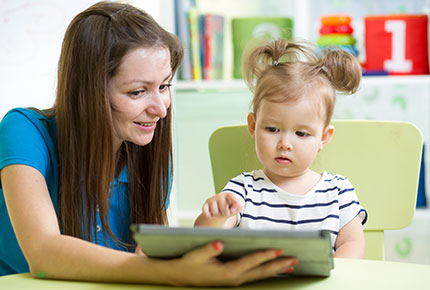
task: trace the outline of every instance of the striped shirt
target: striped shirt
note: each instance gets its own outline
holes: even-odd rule
[[[244,206],[238,217],[236,226],[240,228],[257,229],[309,230],[328,230],[331,234],[331,241],[333,249],[339,230],[359,214],[363,227],[367,221],[367,213],[360,205],[353,186],[346,177],[323,172],[320,181],[307,193],[303,195],[292,194],[283,190],[271,182],[262,169],[249,172],[245,172],[230,180],[223,190],[234,193],[244,201]]]

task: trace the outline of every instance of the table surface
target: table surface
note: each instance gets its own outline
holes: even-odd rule
[[[328,289],[333,290],[338,289],[347,290],[361,289],[369,290],[376,289],[391,290],[395,289],[410,290],[430,289],[430,265],[368,260],[335,259],[335,267],[328,278],[299,277],[275,278],[243,285],[233,289],[320,289]],[[86,289],[90,290],[107,289],[138,289],[142,290],[149,289],[193,289],[195,290],[207,288],[191,288],[162,286],[139,284],[125,284],[86,282],[67,281],[42,279],[33,278],[28,274],[9,275],[0,278],[0,289],[23,289],[42,290],[59,289],[63,290],[74,289]]]

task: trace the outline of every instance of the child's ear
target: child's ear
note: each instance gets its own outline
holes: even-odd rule
[[[255,124],[256,126],[255,114],[251,112],[250,112],[247,117],[248,129],[249,132],[253,140],[256,140],[254,139],[255,133]]]
[[[330,141],[334,133],[334,128],[332,125],[328,125],[324,130],[322,136],[318,152],[324,148]]]

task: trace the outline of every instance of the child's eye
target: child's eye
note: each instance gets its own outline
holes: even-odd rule
[[[300,137],[304,137],[309,136],[309,134],[301,131],[297,131],[296,134],[296,135]]]
[[[169,84],[164,84],[160,85],[159,89],[161,93],[162,92],[166,91],[173,85],[169,83],[167,83]]]
[[[266,130],[269,132],[274,133],[279,132],[279,129],[274,127],[266,127]]]

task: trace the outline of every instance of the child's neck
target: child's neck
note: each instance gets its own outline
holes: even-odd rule
[[[265,172],[269,179],[277,186],[287,192],[293,194],[300,195],[304,195],[310,191],[321,179],[321,174],[309,169],[304,173],[300,175],[288,177],[282,177],[274,178],[268,175],[266,171]]]

